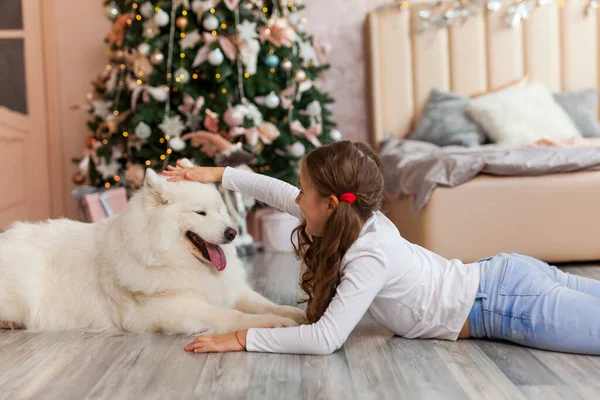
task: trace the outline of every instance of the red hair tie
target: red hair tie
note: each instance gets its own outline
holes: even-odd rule
[[[356,200],[356,196],[352,193],[343,193],[339,198],[340,201],[346,201],[352,205],[355,201]]]

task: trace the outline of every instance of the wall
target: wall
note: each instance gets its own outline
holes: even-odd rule
[[[87,0],[83,1],[63,0],[44,0],[45,39],[47,71],[49,83],[49,111],[51,147],[55,148],[52,164],[58,167],[60,178],[53,181],[53,185],[60,186],[62,195],[56,201],[61,202],[55,209],[64,210],[64,216],[75,217],[76,204],[70,194],[75,186],[71,180],[76,168],[70,159],[80,156],[88,130],[86,124],[88,114],[83,110],[72,110],[73,105],[85,105],[86,95],[91,90],[91,82],[106,64],[107,58],[105,54],[104,38],[110,26],[109,22],[103,15],[103,0]]]
[[[334,118],[345,139],[368,141],[368,110],[366,86],[366,58],[364,42],[364,23],[366,19],[367,13],[383,5],[392,4],[393,0],[303,0],[306,7],[303,12],[307,19],[307,31],[324,43],[330,44],[331,51],[327,59],[332,68],[324,74],[324,87],[336,101],[334,111]]]

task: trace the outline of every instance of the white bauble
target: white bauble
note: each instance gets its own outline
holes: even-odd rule
[[[217,17],[211,14],[204,18],[202,24],[203,28],[208,31],[212,31],[216,30],[219,26],[220,25],[219,21]]]
[[[209,53],[208,58],[208,62],[213,66],[218,66],[222,64],[224,60],[224,55],[221,50],[218,48]]]
[[[152,17],[154,13],[154,7],[151,2],[145,2],[140,8],[140,13],[144,18],[148,19]]]
[[[161,9],[159,9],[159,11],[155,14],[154,19],[154,20],[158,26],[162,27],[167,26],[170,20],[168,13]]]
[[[304,145],[300,142],[296,142],[289,146],[288,147],[288,152],[293,156],[299,158],[303,157],[305,155],[306,149]]]
[[[177,69],[174,74],[175,80],[179,83],[185,84],[189,82],[190,80],[190,74],[184,67]]]
[[[315,117],[321,116],[322,112],[322,108],[320,102],[316,100],[308,104],[306,111],[310,116]]]
[[[340,131],[336,129],[332,129],[334,130],[330,131],[330,137],[335,141],[339,141],[342,139],[342,135]]]
[[[186,143],[179,137],[177,136],[169,140],[169,146],[175,151],[181,151],[185,149],[186,147]]]
[[[165,102],[168,98],[169,94],[167,90],[166,91],[167,87],[163,85],[164,86],[156,87],[148,87],[147,91],[156,101],[161,102]]]
[[[280,100],[278,96],[273,92],[271,92],[265,99],[265,103],[266,107],[270,109],[274,109],[278,107],[280,103]]]
[[[141,55],[146,56],[150,55],[151,47],[148,43],[143,43],[138,46],[138,51]]]
[[[146,140],[151,136],[152,131],[150,127],[150,126],[143,122],[141,122],[136,126],[135,131],[135,133],[137,137],[141,139]]]
[[[202,0],[194,0],[191,4],[191,8],[194,13],[197,14],[204,9],[204,5]]]

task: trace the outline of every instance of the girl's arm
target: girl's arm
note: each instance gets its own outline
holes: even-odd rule
[[[288,328],[262,329],[249,329],[245,338],[247,351],[259,352],[305,354],[314,354],[323,355],[330,354],[341,347],[357,324],[362,318],[387,280],[387,273],[383,259],[374,253],[359,255],[348,263],[334,297],[323,316],[314,324]]]
[[[282,211],[302,219],[303,217],[299,207],[295,201],[300,191],[299,189],[283,181],[263,175],[229,167],[226,167],[223,174],[222,183],[225,189],[236,191],[250,196],[256,199]]]
[[[357,256],[347,265],[344,273],[335,295],[323,316],[315,324],[286,328],[265,329],[253,328],[246,331],[240,331],[217,335],[200,335],[192,342],[184,347],[186,351],[199,353],[241,351],[245,349],[248,351],[259,352],[323,355],[331,354],[342,346],[354,328],[362,318],[387,279],[387,272],[382,258],[376,254],[363,254]]]
[[[299,194],[300,190],[293,186],[280,180],[263,175],[245,171],[229,167],[187,167],[178,161],[177,168],[169,166],[168,171],[163,171],[163,175],[171,176],[170,181],[178,181],[184,179],[196,181],[204,183],[213,183],[221,181],[225,189],[236,191],[251,196],[256,199],[282,211],[302,219],[303,217],[299,207],[296,203],[296,198]]]

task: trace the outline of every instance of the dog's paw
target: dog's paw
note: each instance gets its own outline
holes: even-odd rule
[[[283,317],[288,318],[293,320],[299,324],[307,324],[308,322],[305,311],[297,307],[285,306],[281,306],[276,314]]]
[[[289,327],[298,326],[299,324],[295,321],[291,319],[275,315],[266,315],[261,317],[261,322],[260,320],[261,327],[266,328],[272,328]]]

